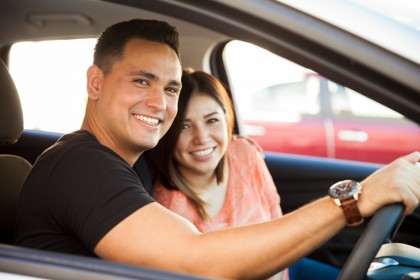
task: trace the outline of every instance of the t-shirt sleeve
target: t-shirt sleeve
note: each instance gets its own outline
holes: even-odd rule
[[[105,148],[98,147],[78,153],[73,151],[70,159],[56,167],[54,179],[61,182],[51,182],[51,186],[58,186],[51,194],[50,199],[57,202],[51,215],[55,216],[56,220],[60,222],[62,227],[71,229],[74,235],[92,251],[100,240],[115,226],[138,209],[154,201],[144,188],[139,178],[131,167],[115,154]]]

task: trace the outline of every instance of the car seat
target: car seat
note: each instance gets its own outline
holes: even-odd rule
[[[16,216],[16,209],[20,191],[23,183],[32,166],[27,160],[17,155],[5,154],[0,154],[0,243],[14,244],[14,227]],[[0,60],[0,145],[12,145],[17,142],[23,131],[23,113],[18,93],[12,78],[9,73],[8,69],[2,60]]]

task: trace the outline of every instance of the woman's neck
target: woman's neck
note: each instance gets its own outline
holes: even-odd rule
[[[182,176],[183,176],[194,191],[198,193],[207,191],[216,186],[217,186],[217,181],[216,174],[214,173],[204,174],[202,173],[198,174],[191,173],[187,174],[183,173]]]
[[[224,181],[219,183],[217,181],[216,173],[210,174],[207,176],[203,174],[189,174],[188,178],[186,178],[188,183],[202,200],[206,203],[205,208],[210,217],[213,217],[218,214],[223,207],[227,192],[229,175],[228,172],[228,168],[226,168],[226,175]]]

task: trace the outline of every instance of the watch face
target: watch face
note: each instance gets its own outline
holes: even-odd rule
[[[348,180],[344,181],[342,181],[337,183],[330,187],[329,191],[329,195],[334,198],[343,199],[349,198],[351,197],[359,190],[358,183],[354,181]]]

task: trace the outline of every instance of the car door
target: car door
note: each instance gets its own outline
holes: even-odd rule
[[[273,151],[282,153],[306,155],[321,157],[329,157],[333,155],[329,148],[327,129],[328,127],[324,114],[325,109],[322,101],[323,97],[319,88],[318,79],[304,76],[303,79],[272,85],[252,93],[249,97],[244,97],[241,92],[237,92],[238,97],[237,100],[246,100],[250,103],[248,110],[242,110],[241,116],[245,124],[245,129],[244,133],[258,142],[265,151]]]
[[[374,101],[363,96],[357,92],[328,80],[324,79],[326,86],[331,107],[331,112],[334,138],[332,142],[334,144],[335,158],[386,164],[400,156],[420,149],[420,127],[406,118],[392,110]]]
[[[336,92],[341,92],[342,88],[319,75],[306,69],[303,76],[289,78],[293,69],[275,69],[268,72],[273,73],[273,77],[268,78],[266,71],[260,81],[257,73],[251,69],[260,69],[257,65],[261,67],[269,65],[270,61],[265,61],[261,55],[256,55],[257,62],[253,62],[250,57],[250,66],[241,61],[240,66],[249,71],[244,71],[237,77],[235,73],[237,69],[229,66],[229,62],[225,60],[219,67],[225,67],[223,71],[219,69],[215,72],[221,72],[226,71],[233,99],[236,105],[238,118],[238,127],[246,129],[240,131],[258,141],[265,151],[265,161],[281,197],[281,207],[285,213],[292,211],[315,199],[326,195],[328,187],[337,182],[346,179],[361,181],[383,165],[372,163],[371,159],[365,162],[344,160],[338,159],[357,159],[357,153],[353,150],[349,151],[348,158],[344,158],[342,154],[343,147],[339,142],[350,143],[337,138],[338,133],[345,131],[343,123],[350,129],[353,122],[335,117],[331,103],[335,105],[348,106],[345,99],[337,97],[331,101],[330,87],[337,86]],[[356,243],[359,236],[366,227],[366,223],[356,228],[346,227],[322,246],[313,252],[310,257],[341,267]],[[418,238],[414,233],[418,227],[420,209],[412,215],[406,218],[397,235],[395,241],[418,246],[420,245]],[[302,151],[294,151],[294,155],[279,151],[278,143],[291,142],[289,146],[283,146],[296,148],[298,143],[310,143],[312,137],[321,137],[326,156],[314,156],[313,149],[307,148],[307,154],[303,155]],[[299,122],[281,122],[280,116],[293,116],[292,112],[306,112],[300,115]],[[356,128],[367,130],[364,118],[358,118],[359,123]],[[260,89],[254,85],[262,81],[268,85]],[[312,107],[305,107],[305,100],[312,100]],[[377,130],[381,131],[384,127],[378,126]],[[310,133],[309,127],[313,128],[314,133]],[[309,112],[316,112],[311,118]],[[229,59],[226,53],[222,58]],[[360,149],[354,146],[347,149]],[[285,62],[281,58],[277,62]]]

